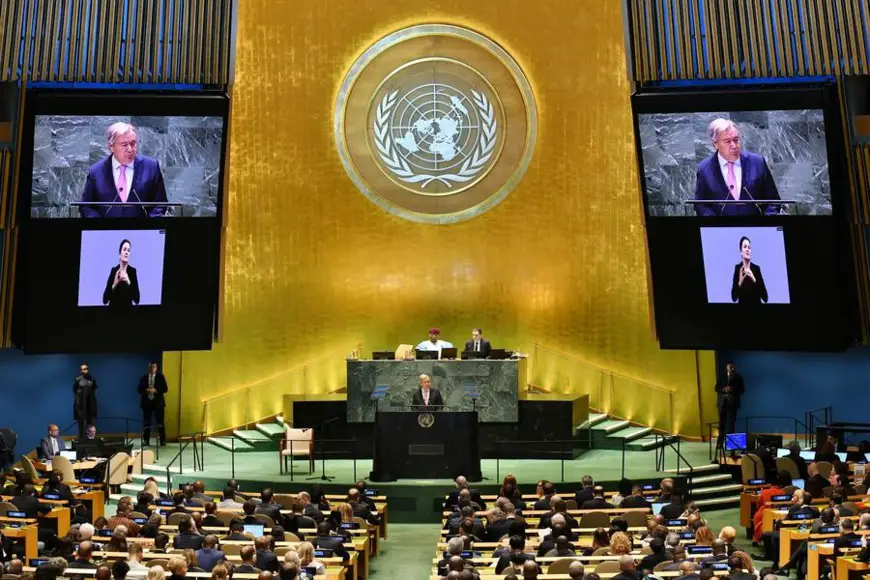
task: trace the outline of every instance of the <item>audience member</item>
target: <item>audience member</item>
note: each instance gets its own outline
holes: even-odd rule
[[[218,547],[218,538],[214,535],[209,534],[203,540],[202,547],[196,552],[198,564],[200,568],[207,572],[211,572],[217,564],[225,560],[226,556]]]
[[[141,580],[147,575],[148,567],[142,564],[143,556],[143,549],[140,543],[132,542],[128,544],[128,559],[126,562],[128,569],[127,577],[133,580]]]

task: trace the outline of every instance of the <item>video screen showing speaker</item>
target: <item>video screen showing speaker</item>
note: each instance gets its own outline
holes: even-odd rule
[[[88,218],[216,217],[219,213],[225,149],[225,135],[228,101],[223,94],[165,94],[37,90],[28,90],[24,120],[20,176],[23,208],[28,209],[30,218]]]
[[[674,92],[670,91],[635,95],[632,100],[635,117],[638,158],[645,206],[649,217],[697,217],[729,219],[780,216],[831,216],[845,187],[841,180],[842,138],[835,87],[820,86],[793,89]]]
[[[700,230],[707,298],[708,303],[734,304],[744,306],[767,304],[790,304],[786,254],[782,227],[741,226],[737,227],[701,227]]]
[[[140,352],[146,350],[201,350],[210,348],[214,337],[219,289],[219,264],[220,230],[217,220],[189,218],[154,220],[31,220],[20,236],[19,258],[27,256],[17,267],[12,332],[13,342],[29,353],[80,352]],[[122,229],[117,227],[120,221],[127,225]]]
[[[837,351],[854,344],[860,333],[848,231],[833,218],[775,216],[755,218],[754,223],[737,226],[734,221],[710,226],[707,220],[695,219],[676,220],[664,219],[648,220],[647,230],[656,333],[661,347],[668,349],[808,350]]]
[[[82,230],[79,269],[78,307],[92,306],[120,311],[143,306],[160,306],[162,298],[165,239],[165,230]]]

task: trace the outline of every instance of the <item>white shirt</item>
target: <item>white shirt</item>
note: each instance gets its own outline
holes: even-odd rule
[[[52,453],[56,456],[59,452],[59,446],[57,440],[58,439],[54,437],[50,437],[52,448]]]
[[[128,560],[127,563],[129,567],[129,571],[126,578],[145,578],[150,568],[138,562],[132,560]]]
[[[134,172],[134,163],[127,165],[126,174],[125,172],[126,185],[124,195],[118,190],[119,186],[119,181],[121,173],[121,164],[113,155],[112,157],[113,177],[116,191],[122,199],[125,196],[129,196],[132,188]],[[134,201],[129,199],[129,197],[127,197],[127,200]]]
[[[736,192],[730,192],[733,199],[739,199],[742,191],[742,169],[739,157],[738,160],[734,162],[734,171]],[[717,156],[724,181],[727,186],[728,180],[728,161],[723,158],[721,154],[717,153]]]
[[[444,348],[452,348],[453,344],[449,342],[445,341],[439,339],[434,343],[429,340],[425,340],[416,346],[416,350],[433,351],[440,351]]]

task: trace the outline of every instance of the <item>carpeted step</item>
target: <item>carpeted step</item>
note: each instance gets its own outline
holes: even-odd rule
[[[265,435],[272,440],[276,440],[281,438],[285,431],[283,425],[276,422],[274,423],[256,423],[256,430]]]
[[[608,419],[608,415],[601,413],[589,413],[588,420],[579,426],[578,429],[585,429],[590,428]]]
[[[255,451],[256,449],[238,437],[220,436],[216,437],[208,437],[208,442],[213,445],[225,451],[232,451],[233,449],[237,452],[246,452]]]
[[[640,427],[631,426],[620,429],[612,434],[608,434],[608,437],[612,437],[624,439],[629,442],[639,439],[649,434],[652,430],[650,427]]]
[[[269,436],[257,429],[235,429],[232,434],[255,450],[262,451],[273,450],[277,450],[277,445],[273,439]],[[238,442],[235,444],[238,446]]]
[[[700,472],[719,472],[719,464],[702,464],[704,465],[693,466],[692,473],[697,474]],[[678,469],[668,469],[664,470],[664,472],[672,474],[688,475],[689,471],[688,467],[682,466]]]

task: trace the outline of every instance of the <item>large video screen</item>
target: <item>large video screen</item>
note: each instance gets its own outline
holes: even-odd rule
[[[219,213],[225,143],[227,99],[219,95],[190,95],[93,93],[33,90],[28,92],[22,151],[33,151],[22,155],[22,191],[29,199],[24,200],[31,218],[100,218],[215,217]]]
[[[773,216],[753,218],[754,223],[742,225],[708,225],[706,220],[650,220],[647,227],[656,330],[660,345],[668,349],[817,350],[841,350],[854,343],[858,336],[856,299],[848,233],[832,218]]]
[[[789,304],[790,300],[786,254],[782,227],[743,226],[739,227],[701,227],[700,231],[707,296],[707,302],[752,306],[766,304]]]
[[[633,98],[642,185],[647,215],[651,217],[669,217],[748,218],[762,216],[824,216],[832,214],[842,183],[835,178],[841,175],[838,111],[828,87],[773,91],[765,90],[718,92],[674,92],[637,95]]]
[[[31,256],[19,267],[16,282],[13,340],[28,353],[72,352],[133,352],[147,350],[193,350],[210,348],[214,333],[219,275],[219,228],[216,221],[191,218],[124,220],[127,228],[117,229],[117,220],[32,220],[21,238],[21,255]]]

